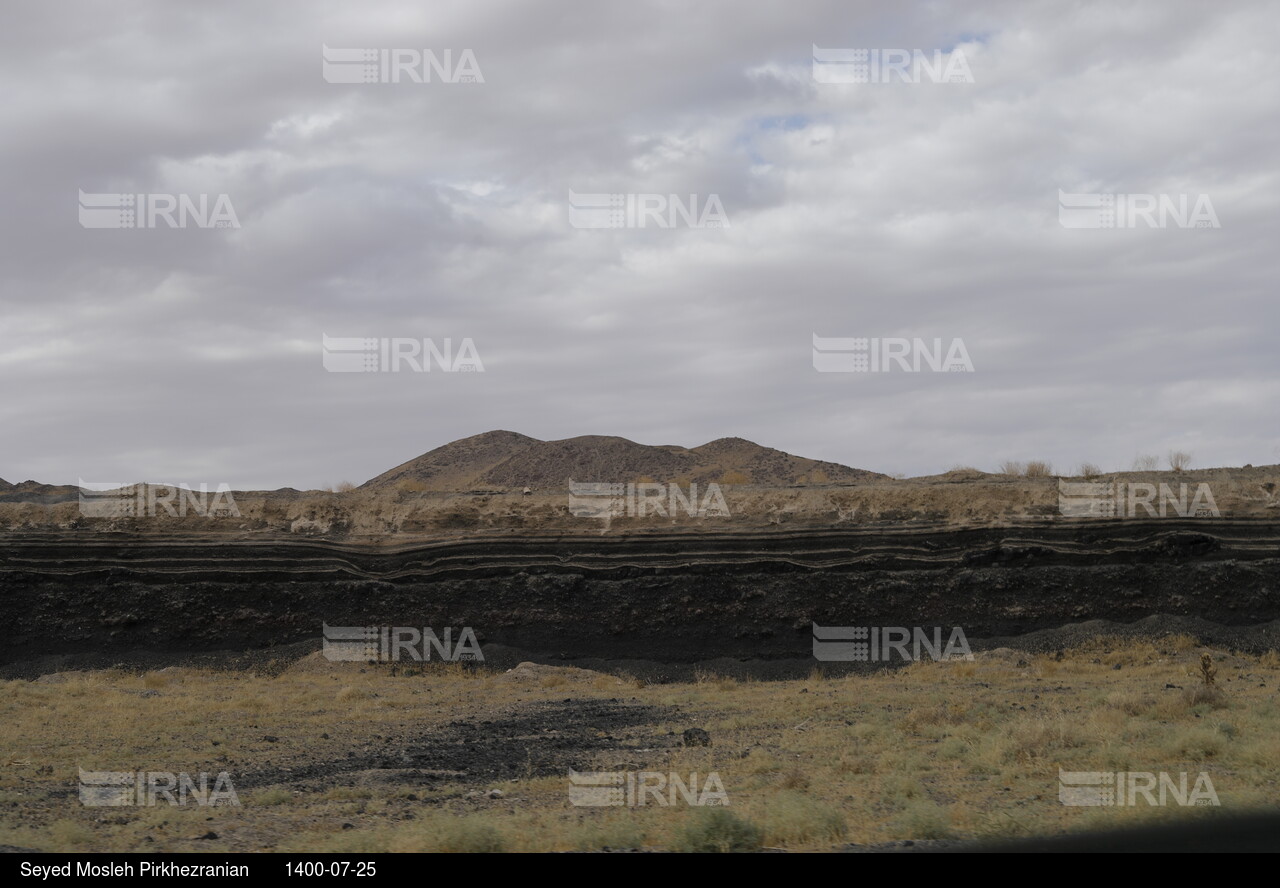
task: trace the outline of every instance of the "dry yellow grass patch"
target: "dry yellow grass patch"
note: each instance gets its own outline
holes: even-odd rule
[[[1183,637],[1130,643],[1098,641],[1057,657],[979,654],[973,662],[927,662],[867,676],[833,677],[815,672],[804,681],[740,681],[708,673],[689,683],[656,685],[613,675],[533,672],[526,680],[470,668],[427,668],[395,674],[384,668],[300,666],[275,677],[184,669],[137,675],[113,670],[0,683],[0,843],[47,850],[580,850],[605,847],[745,847],[754,842],[797,850],[907,838],[971,838],[1060,832],[1158,817],[1195,816],[1205,808],[1069,808],[1058,802],[1058,769],[1210,773],[1224,813],[1275,804],[1280,795],[1279,657],[1212,652],[1216,694],[1206,695],[1196,640]],[[584,755],[583,766],[606,771],[627,763],[648,770],[720,775],[734,820],[718,819],[683,804],[637,808],[575,808],[569,804],[567,774],[538,775],[530,759],[497,785],[502,799],[466,795],[489,787],[446,780],[422,788],[379,782],[302,792],[284,776],[280,785],[245,788],[240,807],[85,808],[76,798],[77,769],[236,772],[237,766],[287,768],[338,757],[408,725],[421,737],[461,719],[491,719],[564,698],[588,701],[620,698],[655,707],[679,707],[679,720],[644,726],[641,741]],[[664,739],[694,724],[711,732],[711,747],[683,748]],[[212,830],[218,840],[196,840]]]

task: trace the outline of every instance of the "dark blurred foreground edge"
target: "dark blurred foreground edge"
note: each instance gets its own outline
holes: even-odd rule
[[[1062,836],[1029,838],[995,843],[978,843],[946,849],[966,853],[1135,853],[1280,852],[1280,811],[1256,815],[1207,818],[1173,824],[1153,825],[1127,829],[1079,833]]]
[[[931,853],[1280,853],[1280,812],[1245,816],[1206,818],[1198,821],[997,842],[966,843],[919,851]],[[189,866],[234,865],[248,868],[248,873],[218,873],[225,876],[268,874],[296,878],[355,877],[358,863],[376,861],[366,880],[421,874],[412,861],[418,854],[285,853],[273,852],[114,854],[39,852],[21,848],[0,847],[0,851],[11,852],[1,871],[39,880],[44,873],[32,872],[30,867],[68,866],[69,872],[44,875],[77,877],[82,862],[100,868],[132,863],[133,872],[118,875],[139,876],[139,861],[151,861],[151,875],[214,875],[176,869]],[[304,874],[297,871],[297,864],[310,861],[317,869]],[[113,875],[99,871],[95,876]]]

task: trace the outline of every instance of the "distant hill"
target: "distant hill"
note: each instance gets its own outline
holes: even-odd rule
[[[722,438],[691,449],[673,445],[644,445],[616,436],[584,436],[547,442],[508,431],[492,431],[446,444],[367,481],[361,489],[376,490],[405,486],[420,490],[451,491],[563,486],[571,480],[585,482],[625,482],[645,479],[666,483],[694,483],[725,482],[777,487],[801,483],[843,483],[886,478],[882,474],[796,456],[739,438]]]

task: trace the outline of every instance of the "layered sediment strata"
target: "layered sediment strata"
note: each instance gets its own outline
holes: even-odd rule
[[[963,626],[970,638],[1010,637],[1091,619],[1130,623],[1159,613],[1193,617],[1228,626],[1258,625],[1280,618],[1280,523],[1267,519],[1025,521],[1013,525],[973,527],[917,522],[745,532],[480,534],[449,539],[337,540],[76,532],[7,533],[0,538],[0,614],[9,630],[0,661],[9,663],[50,654],[96,651],[250,649],[319,638],[321,625],[473,626],[481,641],[569,658],[633,658],[679,662],[725,657],[770,659],[809,656],[812,621],[825,625]]]

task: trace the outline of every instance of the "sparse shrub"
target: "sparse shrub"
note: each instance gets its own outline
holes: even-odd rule
[[[789,790],[804,790],[810,787],[810,779],[803,771],[797,768],[792,768],[783,774],[780,782],[781,788]]]
[[[763,824],[764,835],[769,844],[802,844],[840,841],[846,836],[846,827],[843,814],[837,809],[822,802],[797,792],[783,792],[769,798]]]
[[[56,821],[49,826],[49,834],[59,850],[86,845],[92,841],[92,832],[80,823],[66,819]]]
[[[770,773],[778,771],[780,767],[776,759],[769,752],[758,746],[750,749],[745,760],[745,766],[748,772],[756,775]]]
[[[762,846],[762,831],[758,826],[733,814],[726,807],[702,808],[682,825],[673,843],[673,850],[688,853],[722,853],[756,851]]]
[[[895,825],[901,838],[922,839],[943,839],[949,837],[952,832],[949,818],[946,811],[931,801],[922,800],[911,805],[896,818]]]
[[[276,806],[286,804],[293,800],[293,796],[288,790],[278,787],[272,787],[263,790],[257,793],[252,797],[251,804],[258,806]]]
[[[648,682],[644,679],[626,671],[617,672],[617,677],[623,684],[636,689],[641,689],[647,686]]]
[[[1034,460],[1027,462],[1025,470],[1025,476],[1029,478],[1042,478],[1052,476],[1052,464],[1046,461]]]
[[[1219,732],[1197,727],[1182,730],[1174,734],[1165,745],[1166,752],[1173,756],[1199,762],[1217,757],[1221,752],[1226,741],[1224,735]]]
[[[1086,746],[1092,739],[1079,721],[1062,718],[1038,718],[1014,723],[1004,739],[1004,759],[1008,762],[1029,762],[1048,758],[1051,753],[1061,750]]]
[[[1156,471],[1160,462],[1155,455],[1143,454],[1135,456],[1133,463],[1133,471]]]
[[[1189,468],[1192,458],[1191,454],[1182,451],[1170,450],[1167,456],[1170,469],[1175,472],[1182,472]]]
[[[1100,467],[1095,464],[1088,462],[1084,462],[1079,467],[1077,471],[1077,476],[1085,478],[1087,480],[1092,480],[1098,477],[1103,473]]]
[[[1130,716],[1137,716],[1147,711],[1151,708],[1153,701],[1133,691],[1118,691],[1110,694],[1106,697],[1107,704]]]
[[[500,853],[508,850],[507,840],[498,828],[478,815],[458,817],[442,813],[433,813],[425,816],[422,820],[404,827],[390,840],[388,850],[400,853]]]
[[[1225,695],[1217,685],[1201,684],[1184,690],[1182,694],[1183,700],[1188,707],[1194,708],[1198,706],[1206,705],[1213,709],[1225,708],[1227,704]]]
[[[1217,669],[1213,662],[1211,655],[1206,652],[1201,655],[1200,664],[1202,681],[1205,686],[1211,686],[1215,684]]]
[[[842,753],[836,764],[836,768],[839,772],[847,774],[866,774],[874,771],[874,763],[866,754]]]
[[[447,823],[440,833],[435,846],[432,850],[443,853],[500,853],[506,851],[506,842],[503,836],[493,825],[475,817],[457,818]]]
[[[728,471],[722,476],[719,483],[725,485],[742,485],[750,483],[750,478],[745,474],[739,471]]]
[[[350,492],[356,488],[354,484],[348,481],[343,481],[335,486],[336,493],[342,493]]]
[[[1026,468],[1025,464],[1019,461],[1011,460],[1005,460],[1000,465],[1000,472],[1005,475],[1012,476],[1023,476],[1026,472]]]

